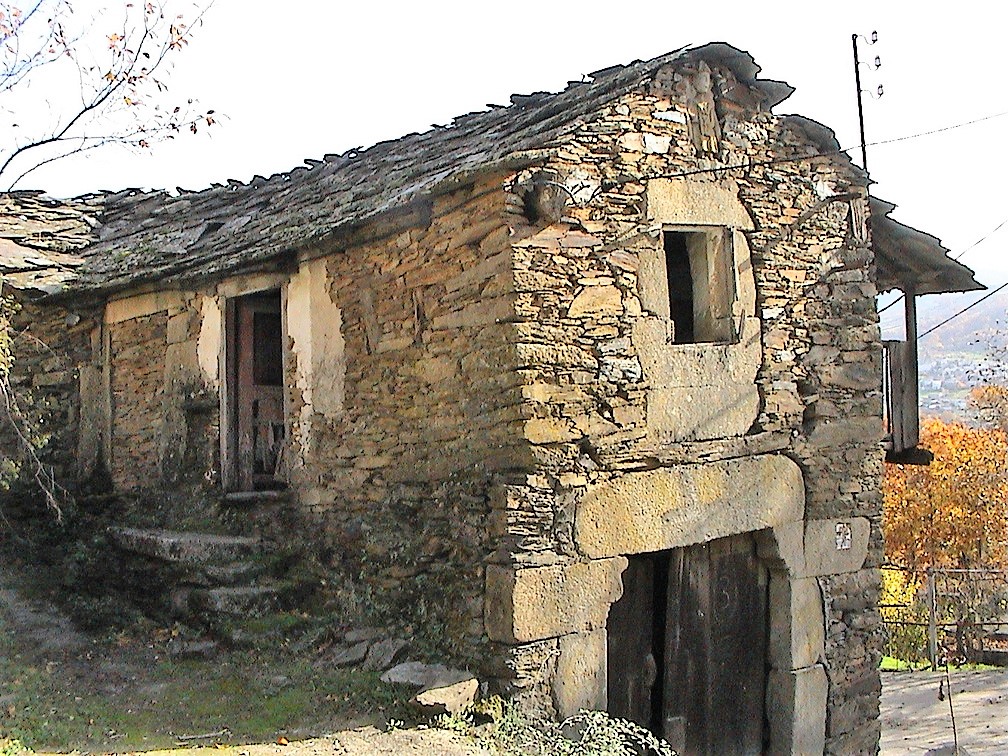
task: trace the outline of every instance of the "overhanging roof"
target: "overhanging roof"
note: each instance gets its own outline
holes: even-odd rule
[[[897,289],[922,294],[976,291],[987,288],[975,280],[972,269],[948,257],[949,250],[934,236],[899,222],[888,216],[897,205],[871,196],[870,201],[872,244],[876,257],[878,288],[881,292]]]

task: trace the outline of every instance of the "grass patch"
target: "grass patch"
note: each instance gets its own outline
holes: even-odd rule
[[[883,656],[880,663],[880,670],[885,671],[927,670],[931,668],[929,662],[912,661],[908,661],[889,656]]]
[[[95,680],[83,679],[82,670],[72,663],[39,665],[25,662],[21,656],[5,654],[0,659],[0,679],[9,681],[0,693],[0,738],[14,739],[31,749],[127,751],[173,747],[181,736],[223,733],[212,738],[187,742],[195,744],[241,743],[316,735],[363,721],[384,723],[391,717],[403,716],[405,694],[394,687],[381,683],[376,673],[320,668],[280,653],[242,653],[206,661],[177,662],[163,659],[145,669],[104,665]]]
[[[918,662],[899,659],[889,656],[883,656],[880,665],[880,671],[929,671],[931,667],[930,663],[925,661]],[[983,664],[968,663],[961,665],[949,665],[950,671],[993,671],[1004,670],[1004,668],[999,666]],[[940,666],[938,671],[943,671],[945,666]]]

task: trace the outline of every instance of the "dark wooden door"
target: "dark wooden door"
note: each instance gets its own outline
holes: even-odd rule
[[[686,548],[633,557],[624,578],[624,596],[609,610],[609,712],[638,722],[665,738],[681,754],[758,754],[763,751],[765,732],[766,649],[768,632],[766,572],[757,559],[753,538],[745,534]]]
[[[660,645],[654,635],[661,629],[652,619],[655,611],[655,572],[656,560],[653,555],[630,556],[628,566],[623,575],[623,593],[621,599],[611,606],[607,624],[608,638],[608,677],[607,682],[609,711],[650,729],[660,709],[660,685],[655,686],[658,679],[658,664],[662,657],[655,650]]]
[[[284,439],[282,333],[279,291],[241,297],[236,301],[234,311],[235,379],[235,441],[237,482],[239,490],[248,491],[275,488],[278,484],[276,474]]]
[[[766,671],[767,619],[767,580],[765,571],[758,562],[752,537],[737,536],[670,552],[668,576],[665,643],[663,731],[685,754],[759,754],[763,751]]]

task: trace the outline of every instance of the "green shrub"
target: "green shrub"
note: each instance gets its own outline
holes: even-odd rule
[[[0,756],[25,756],[33,752],[24,747],[20,740],[3,737],[0,737]]]
[[[440,716],[433,721],[434,726],[468,735],[484,745],[501,753],[516,756],[674,756],[674,752],[669,745],[644,728],[632,722],[611,716],[604,712],[584,710],[560,723],[544,718],[530,715],[514,703],[495,696],[479,702],[461,714]]]

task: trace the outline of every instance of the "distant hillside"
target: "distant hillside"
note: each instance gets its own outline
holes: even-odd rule
[[[965,403],[969,389],[986,381],[1008,383],[1008,289],[978,304],[919,341],[921,408],[923,414],[936,415],[951,419],[970,419],[973,415]],[[932,295],[918,299],[918,331],[922,334],[984,296],[986,291],[964,294]],[[898,303],[880,315],[883,338],[902,338],[903,307]]]

